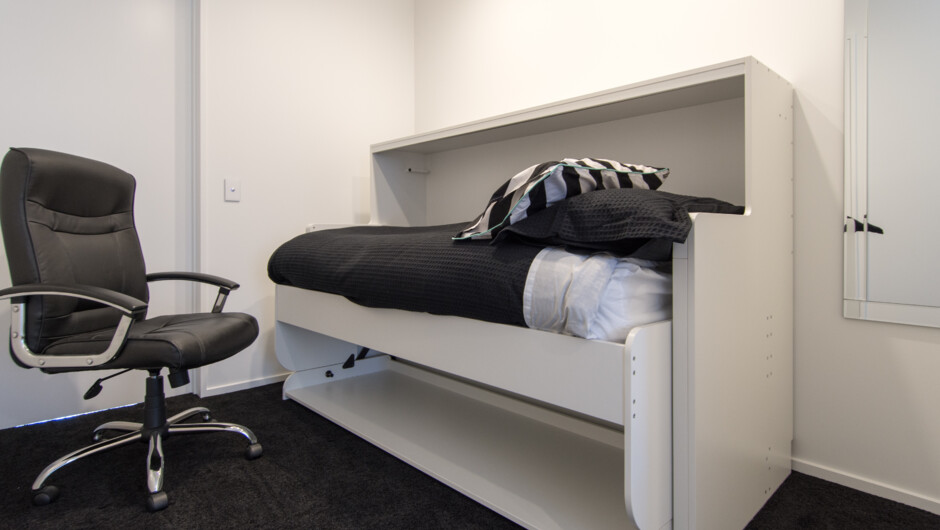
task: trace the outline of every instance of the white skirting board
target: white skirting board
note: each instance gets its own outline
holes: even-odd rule
[[[255,388],[284,381],[291,373],[286,372],[248,380],[215,386],[201,386],[202,379],[194,378],[193,392],[203,398]],[[208,367],[202,367],[201,370],[205,370]]]
[[[856,475],[804,460],[795,456],[792,460],[792,470],[799,472],[877,496],[940,515],[940,499],[927,497],[864,477]]]

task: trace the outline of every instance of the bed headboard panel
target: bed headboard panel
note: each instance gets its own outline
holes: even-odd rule
[[[568,157],[597,157],[671,168],[671,173],[661,190],[683,194],[715,197],[743,206],[746,200],[747,176],[745,170],[745,69],[742,60],[640,83],[373,146],[373,224],[412,225],[438,224],[468,220],[478,215],[495,189],[514,174],[536,163]]]

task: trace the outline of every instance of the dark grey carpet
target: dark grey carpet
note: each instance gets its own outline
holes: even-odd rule
[[[169,398],[170,415],[191,406],[208,406],[219,420],[241,423],[254,430],[264,447],[264,457],[254,461],[244,460],[245,439],[228,433],[171,437],[163,444],[167,462],[165,485],[171,503],[167,509],[153,514],[145,511],[144,445],[126,447],[74,463],[54,474],[49,481],[62,489],[58,501],[43,507],[31,506],[30,485],[44,466],[90,439],[91,430],[100,423],[117,419],[137,421],[139,406],[106,411],[65,420],[0,431],[0,528],[170,528],[445,529],[484,529],[517,528],[513,523],[392,457],[292,401],[281,401],[279,384],[203,399],[190,395]],[[803,475],[794,473],[747,528],[756,529],[940,528],[940,517]]]

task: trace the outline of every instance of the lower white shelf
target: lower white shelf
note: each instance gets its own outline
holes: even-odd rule
[[[285,384],[285,395],[523,526],[548,529],[635,528],[625,509],[623,432],[585,422],[394,361],[378,358],[359,375],[349,377],[345,372],[329,379],[316,374],[313,382],[301,371]]]

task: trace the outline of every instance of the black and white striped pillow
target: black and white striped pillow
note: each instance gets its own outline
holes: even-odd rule
[[[611,160],[590,158],[566,158],[560,161],[550,161],[534,165],[517,174],[497,189],[489,201],[483,213],[473,222],[456,235],[453,239],[490,239],[505,226],[515,223],[566,198],[596,190],[622,188],[657,189],[669,173],[669,169],[633,164],[626,164]]]

